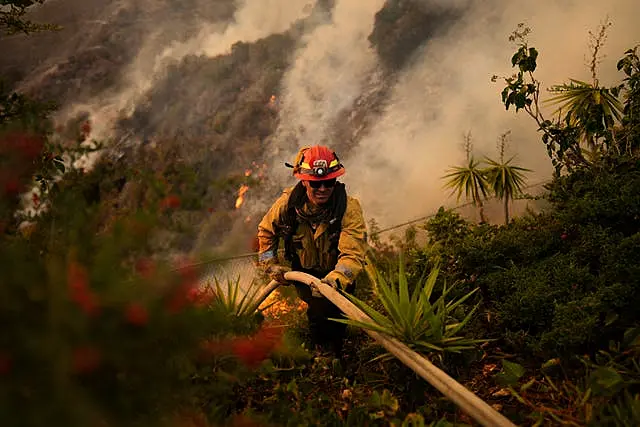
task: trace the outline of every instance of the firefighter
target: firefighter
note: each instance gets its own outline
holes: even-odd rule
[[[284,190],[262,219],[258,227],[259,263],[272,279],[285,284],[284,273],[291,270],[304,272],[313,275],[329,286],[353,294],[357,278],[365,266],[366,227],[359,201],[346,193],[345,185],[336,180],[346,172],[334,151],[325,146],[303,147],[298,153],[293,165],[286,163],[286,166],[293,168],[293,174],[299,181],[295,186]],[[347,325],[327,319],[343,317],[341,311],[328,300],[321,295],[317,288],[294,282],[299,297],[308,304],[307,314],[312,342],[321,350],[332,350],[337,358],[342,358],[342,349]],[[280,262],[278,255],[279,240],[284,242],[284,262]]]

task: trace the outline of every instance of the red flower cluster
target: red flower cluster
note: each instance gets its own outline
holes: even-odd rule
[[[284,327],[280,325],[262,325],[259,331],[252,336],[246,337],[236,337],[231,339],[219,340],[209,340],[204,342],[201,347],[204,354],[209,355],[232,354],[236,357],[246,366],[252,369],[257,368],[281,344],[284,332]]]
[[[100,365],[102,358],[100,352],[95,347],[89,346],[83,346],[74,349],[72,353],[71,367],[74,374],[86,374],[95,371]]]
[[[251,337],[246,337],[236,338],[231,341],[231,351],[244,365],[252,369],[257,368],[282,342],[284,328],[281,326],[269,325],[271,326],[263,325],[257,333]]]
[[[207,288],[198,288],[194,287],[189,290],[187,294],[187,298],[190,303],[197,307],[202,307],[206,306],[212,302],[215,296],[215,294],[211,289]]]
[[[145,307],[138,303],[131,303],[127,308],[125,312],[125,317],[128,323],[135,326],[144,326],[148,323],[149,317],[148,311]]]
[[[194,289],[198,283],[198,279],[199,279],[197,270],[191,265],[185,265],[178,270],[180,277],[180,282],[172,294],[166,306],[168,312],[174,314],[179,312],[187,306],[188,304],[193,302]]]
[[[68,285],[71,295],[71,299],[81,308],[83,312],[89,316],[93,316],[98,314],[100,310],[97,297],[89,288],[88,274],[85,268],[76,262],[72,262],[68,265],[67,274]]]
[[[175,195],[170,195],[161,200],[160,205],[161,209],[163,209],[163,210],[168,208],[173,209],[179,208],[181,204],[181,201],[179,197]]]

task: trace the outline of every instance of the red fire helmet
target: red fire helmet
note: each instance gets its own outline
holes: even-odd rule
[[[345,173],[345,169],[338,158],[334,151],[325,146],[317,145],[315,146],[302,148],[298,153],[294,165],[286,164],[290,167],[293,167],[293,175],[297,178],[304,181],[317,181],[326,180],[339,177]]]

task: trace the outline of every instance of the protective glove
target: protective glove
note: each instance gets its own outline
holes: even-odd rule
[[[334,289],[338,290],[342,288],[340,279],[334,276],[329,275],[322,279],[321,278],[321,282],[326,284],[330,286]]]
[[[336,272],[332,272],[319,281],[326,284],[334,289],[338,290],[342,289],[342,284],[341,280]],[[314,297],[320,298],[323,297],[319,290],[316,286],[312,285],[311,288],[313,298]]]
[[[267,265],[264,271],[269,276],[271,280],[275,280],[277,282],[281,284],[288,284],[287,280],[284,277],[284,273],[291,271],[292,270],[288,267],[273,263]]]
[[[310,288],[312,297],[317,298],[324,298],[324,297],[319,290],[317,286],[313,283],[311,283]]]

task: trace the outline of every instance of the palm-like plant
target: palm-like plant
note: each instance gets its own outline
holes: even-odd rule
[[[449,171],[443,178],[447,180],[445,186],[453,190],[453,192],[457,192],[457,200],[459,200],[463,192],[468,200],[478,209],[481,222],[486,222],[484,211],[483,199],[486,199],[488,186],[483,170],[479,166],[479,162],[469,155],[467,166],[460,166],[452,167]]]
[[[509,203],[515,195],[521,193],[525,182],[524,173],[531,171],[528,169],[511,164],[513,158],[506,161],[502,160],[499,162],[487,158],[485,162],[489,165],[484,171],[487,181],[489,187],[496,197],[503,201],[504,205],[505,224],[509,224]]]
[[[489,189],[493,192],[494,196],[503,201],[504,205],[505,224],[509,224],[509,202],[513,199],[515,195],[521,193],[525,182],[524,173],[529,172],[531,170],[511,164],[513,157],[505,162],[505,151],[509,136],[511,132],[508,131],[499,136],[497,147],[499,154],[499,162],[485,157],[485,161],[488,166],[483,171]]]
[[[408,281],[401,258],[397,284],[387,282],[383,276],[376,270],[374,283],[386,314],[381,314],[363,301],[349,294],[344,295],[371,318],[371,322],[364,322],[353,320],[337,319],[333,320],[354,326],[382,333],[397,339],[416,351],[424,353],[438,353],[439,357],[445,352],[458,352],[474,348],[476,344],[485,342],[488,340],[471,339],[458,335],[471,318],[478,308],[479,304],[467,313],[463,320],[459,321],[453,317],[453,313],[476,292],[477,288],[456,300],[447,301],[451,288],[444,287],[441,295],[432,303],[431,298],[439,272],[439,267],[432,269],[425,281],[424,275],[410,294]],[[387,352],[379,358],[391,357]]]
[[[556,94],[547,101],[552,104],[559,104],[556,114],[564,111],[566,124],[578,128],[582,140],[591,148],[595,147],[597,138],[604,136],[606,131],[610,130],[616,122],[621,120],[623,107],[615,95],[616,90],[600,87],[596,83],[592,84],[570,78],[570,83],[554,86],[549,90]]]
[[[248,289],[245,292],[240,285],[240,275],[235,280],[227,279],[225,287],[221,285],[217,277],[213,277],[213,283],[209,280],[204,287],[203,292],[211,296],[211,303],[215,304],[225,312],[231,316],[240,317],[250,317],[254,315],[264,300],[261,295],[263,289],[251,282]],[[259,310],[264,311],[272,305],[270,305]]]

